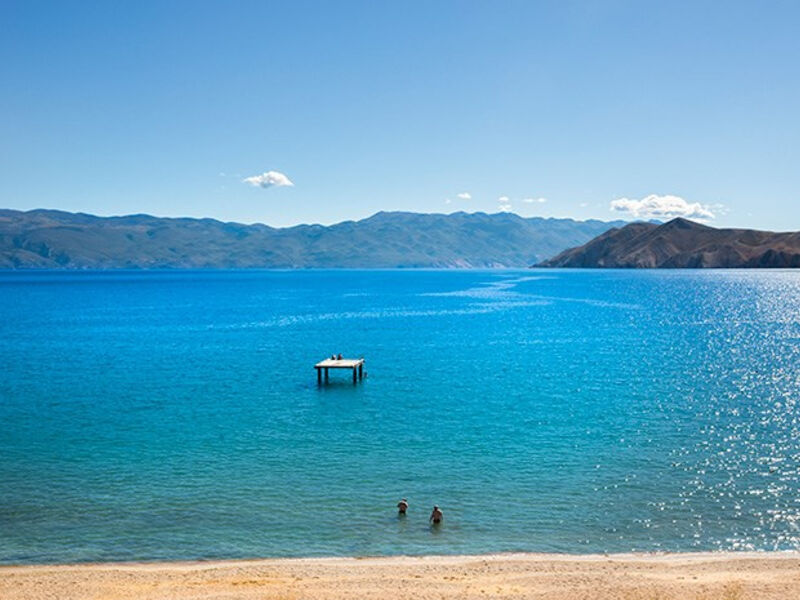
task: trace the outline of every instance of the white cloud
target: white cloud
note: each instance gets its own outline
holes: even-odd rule
[[[510,198],[507,196],[499,196],[497,202],[498,200],[498,209],[502,212],[507,212],[511,211],[512,207],[510,202]]]
[[[244,179],[242,181],[255,187],[268,188],[273,186],[277,187],[294,186],[293,182],[284,174],[277,171],[269,171],[259,175],[251,176]]]
[[[529,204],[536,203],[545,203],[547,202],[547,198],[541,197],[537,197],[539,198],[525,198],[521,201]]]
[[[698,203],[690,203],[680,197],[668,195],[662,196],[652,194],[640,199],[621,198],[611,201],[610,206],[611,210],[621,212],[627,212],[633,217],[639,219],[669,219],[677,217],[682,217],[702,221],[716,218],[711,206]]]
[[[582,208],[584,208],[588,206],[588,204],[587,202],[583,202],[578,205]]]
[[[449,205],[452,202],[451,199],[447,198],[444,201],[444,203]]]
[[[461,199],[462,200],[471,200],[472,198],[471,194],[468,192],[463,192],[458,194],[457,193],[457,198]]]

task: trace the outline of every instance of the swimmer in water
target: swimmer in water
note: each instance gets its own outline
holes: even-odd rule
[[[441,523],[443,519],[443,513],[438,506],[434,506],[431,514],[429,520],[432,524],[437,525]]]
[[[397,505],[399,515],[405,515],[407,511],[409,505],[407,499],[403,498]]]

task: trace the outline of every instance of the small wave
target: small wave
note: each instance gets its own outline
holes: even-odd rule
[[[569,302],[580,303],[598,307],[615,308],[630,310],[641,310],[644,308],[641,305],[628,303],[607,301],[583,298],[563,297],[556,297],[540,295],[535,295],[534,298],[552,302]]]
[[[637,304],[625,303],[582,298],[560,297],[554,297],[542,295],[524,294],[514,289],[521,283],[550,279],[555,279],[555,277],[541,276],[525,276],[490,282],[466,289],[444,292],[434,292],[421,294],[422,296],[439,297],[463,297],[487,300],[492,299],[507,301],[512,298],[533,298],[543,303],[566,302],[582,303],[593,306],[631,310],[641,310],[642,306]]]
[[[549,303],[540,299],[531,301],[513,301],[497,303],[477,303],[467,307],[458,309],[432,309],[424,310],[402,309],[392,309],[377,311],[350,311],[297,315],[290,315],[268,320],[226,326],[224,329],[234,329],[284,327],[314,323],[322,321],[332,321],[352,319],[375,319],[453,316],[483,314],[524,307],[541,306]]]
[[[482,298],[500,298],[515,295],[522,295],[518,292],[512,291],[518,284],[530,281],[553,279],[553,277],[541,276],[523,276],[484,283],[467,289],[444,292],[431,292],[419,294],[422,296],[433,297],[459,297]]]

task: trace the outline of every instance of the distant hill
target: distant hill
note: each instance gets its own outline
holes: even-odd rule
[[[621,228],[612,229],[581,246],[569,249],[537,265],[542,267],[617,268],[800,268],[800,232],[777,233],[742,229],[718,229],[680,218],[660,225],[649,223],[631,223]]]
[[[121,268],[284,268],[503,267],[524,267],[553,255],[565,248],[580,244],[624,222],[578,221],[567,219],[524,218],[510,213],[487,214],[483,213],[423,214],[400,212],[380,212],[364,220],[343,222],[330,226],[306,225],[284,228],[221,222],[213,219],[161,218],[145,215],[103,217],[50,210],[21,211],[0,209],[0,268],[116,269]]]

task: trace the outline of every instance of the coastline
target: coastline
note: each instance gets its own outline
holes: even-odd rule
[[[241,598],[277,599],[314,598],[337,600],[345,598],[477,598],[628,599],[776,599],[800,596],[800,551],[779,552],[732,552],[593,554],[580,555],[523,553],[475,555],[293,558],[165,562],[137,562],[0,566],[0,598],[35,600],[47,598],[160,599]]]

